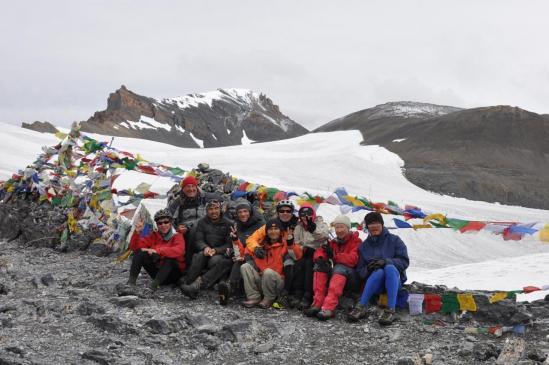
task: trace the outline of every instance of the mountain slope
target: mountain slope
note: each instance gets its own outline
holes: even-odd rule
[[[358,129],[363,135],[365,144],[379,144],[398,154],[405,161],[406,177],[415,184],[431,191],[473,199],[549,209],[549,170],[549,118],[508,105],[462,110],[457,109],[441,116],[427,114],[404,117],[400,115],[387,115],[382,118],[371,118],[371,109],[351,114],[320,127],[316,131]]]
[[[241,144],[255,141],[260,142],[290,138],[304,134],[309,131],[281,113],[277,105],[264,95],[241,89],[220,89],[212,92],[159,100],[136,94],[123,86],[109,96],[106,110],[97,112],[82,125],[82,131],[127,137],[147,139],[185,147],[216,147]]]

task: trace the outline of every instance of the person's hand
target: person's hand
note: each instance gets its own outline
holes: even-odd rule
[[[328,258],[328,259],[332,259],[334,254],[332,247],[328,246],[330,245],[327,245],[323,246],[325,252]]]
[[[236,241],[238,240],[238,236],[236,227],[235,226],[231,226],[229,235],[232,241]]]
[[[316,224],[313,220],[312,217],[307,217],[307,231],[310,231],[308,232],[313,233],[316,229],[317,225]]]
[[[216,252],[215,249],[209,247],[205,247],[203,251],[203,255],[206,256],[210,256],[208,257],[214,256]]]
[[[371,272],[384,267],[385,265],[385,260],[381,259],[375,259],[367,265],[367,270]]]
[[[156,250],[151,248],[142,248],[141,250],[149,254],[149,255],[158,254]]]
[[[266,252],[264,248],[260,246],[256,248],[254,252],[255,257],[260,259],[264,259],[266,255]]]
[[[293,234],[289,234],[286,239],[286,242],[288,246],[292,246],[294,243],[294,239]]]
[[[141,219],[136,223],[135,228],[135,232],[139,234],[143,231],[144,225],[144,221],[145,220]]]
[[[186,235],[187,229],[186,225],[182,224],[179,224],[177,227],[176,231],[184,235],[185,233]]]

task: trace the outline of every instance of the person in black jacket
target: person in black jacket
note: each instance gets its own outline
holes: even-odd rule
[[[248,200],[240,199],[235,202],[235,224],[231,229],[231,240],[235,243],[239,238],[240,242],[245,242],[249,236],[265,224],[263,217],[252,208],[252,206]],[[228,281],[221,281],[218,286],[219,301],[222,306],[228,304],[229,297],[234,295],[243,294],[243,285],[240,267],[244,262],[244,252],[240,252],[238,245],[233,243],[233,247],[228,250],[227,256],[231,258],[233,262]]]
[[[230,238],[231,222],[221,214],[221,202],[217,200],[211,200],[206,205],[207,215],[198,221],[196,229],[195,240],[194,244],[196,253],[192,257],[191,265],[188,271],[186,279],[186,284],[181,286],[182,292],[192,299],[197,298],[201,289],[205,289],[211,287],[221,278],[227,275],[232,266],[232,260],[226,256],[227,249],[232,248],[232,242]],[[202,275],[203,270],[207,271]]]

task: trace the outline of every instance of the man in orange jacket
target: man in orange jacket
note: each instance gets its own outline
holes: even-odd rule
[[[243,302],[243,306],[250,307],[258,305],[262,308],[269,308],[281,293],[284,286],[284,257],[290,252],[294,254],[297,259],[301,259],[302,253],[301,246],[293,243],[293,238],[283,241],[282,234],[283,226],[279,219],[270,219],[264,227],[266,237],[260,246],[258,246],[252,256],[253,260],[247,262],[241,266],[241,272],[244,284],[247,300]],[[257,256],[257,252],[262,252],[261,256]],[[261,300],[261,293],[263,293],[263,300]]]
[[[143,229],[144,225],[143,221],[138,222],[136,226],[130,242],[130,248],[133,252],[133,256],[128,283],[130,285],[136,285],[137,278],[142,268],[144,268],[153,280],[151,287],[155,291],[161,284],[173,284],[178,282],[185,268],[185,263],[184,259],[185,247],[183,236],[177,233],[172,226],[172,216],[169,210],[163,209],[155,213],[154,217],[158,230],[151,233],[145,237],[141,237],[141,233]]]

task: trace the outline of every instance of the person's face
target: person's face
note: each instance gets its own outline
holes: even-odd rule
[[[250,217],[250,213],[248,209],[243,208],[238,210],[237,213],[238,220],[244,223],[247,222]]]
[[[219,219],[221,214],[221,209],[219,205],[218,204],[214,204],[210,206],[209,206],[207,210],[207,214],[210,219],[215,221]]]
[[[198,192],[197,186],[196,186],[192,184],[188,184],[184,186],[182,190],[186,197],[191,198],[197,197],[196,196]]]
[[[349,232],[347,225],[340,223],[338,223],[334,225],[336,236],[338,239],[342,239],[346,238]]]
[[[278,215],[279,219],[283,222],[288,222],[291,220],[293,213],[292,209],[289,207],[281,207],[278,211]]]
[[[166,235],[171,229],[172,226],[171,219],[167,218],[162,218],[157,221],[156,222],[158,230],[162,235]]]
[[[281,233],[280,229],[276,226],[272,226],[267,230],[267,234],[271,242],[275,242],[279,240],[281,235]]]
[[[383,225],[379,222],[374,222],[370,224],[368,224],[367,228],[370,235],[376,236],[381,234],[383,229]]]

